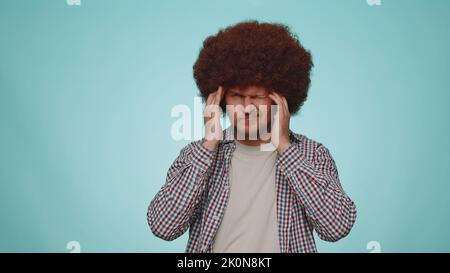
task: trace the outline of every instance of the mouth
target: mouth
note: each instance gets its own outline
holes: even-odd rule
[[[255,113],[245,113],[245,116],[242,118],[240,119],[250,120],[257,119],[259,116],[259,114]]]

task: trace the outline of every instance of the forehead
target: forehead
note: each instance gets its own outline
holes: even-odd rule
[[[239,87],[235,88],[231,88],[228,90],[232,93],[235,93],[243,95],[265,95],[269,92],[263,87],[255,86],[248,86],[250,87],[243,88],[239,88]]]

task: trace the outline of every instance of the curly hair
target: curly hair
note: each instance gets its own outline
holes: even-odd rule
[[[226,90],[232,88],[246,88],[250,86],[260,86],[269,91],[275,91],[287,98],[290,114],[295,114],[306,100],[310,83],[310,75],[313,65],[311,53],[301,45],[296,34],[293,34],[288,26],[278,23],[261,23],[255,20],[248,20],[220,30],[217,34],[206,38],[200,51],[198,58],[193,66],[193,72],[196,83],[204,100],[221,85]],[[224,102],[222,102],[222,109],[225,113]]]

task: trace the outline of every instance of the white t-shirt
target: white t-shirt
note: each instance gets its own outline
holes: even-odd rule
[[[278,235],[275,178],[275,164],[277,155],[277,151],[261,151],[259,146],[250,146],[242,144],[236,141],[236,147],[232,157],[229,175],[230,189],[230,194],[228,204],[213,243],[213,251],[221,253],[228,252],[264,252],[269,253],[280,252]]]

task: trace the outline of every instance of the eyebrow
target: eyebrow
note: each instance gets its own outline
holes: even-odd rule
[[[254,95],[249,95],[247,96],[254,97],[265,97],[268,95],[266,94],[256,94]],[[239,91],[234,91],[230,90],[230,93],[239,95],[244,96],[243,94],[239,93]]]

